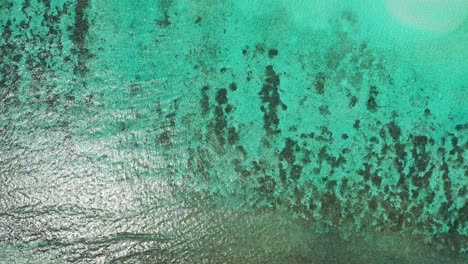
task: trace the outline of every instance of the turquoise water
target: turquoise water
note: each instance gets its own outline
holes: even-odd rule
[[[152,1],[42,0],[0,0],[0,263],[466,263],[468,259],[468,151],[468,19],[443,32],[432,32],[398,20],[381,1],[156,0]]]

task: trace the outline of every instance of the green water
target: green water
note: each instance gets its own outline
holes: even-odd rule
[[[468,20],[447,32],[428,32],[400,23],[386,10],[383,1],[191,0],[129,0],[111,1],[83,0],[0,0],[0,263],[467,263],[468,245]]]

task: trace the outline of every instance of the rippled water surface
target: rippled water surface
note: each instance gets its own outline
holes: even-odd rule
[[[468,33],[468,6],[459,0],[456,7],[437,6],[444,16],[433,16],[434,10],[407,7],[402,1],[236,0],[131,0],[109,1],[87,0],[0,0],[0,263],[398,263],[468,263],[468,254]]]

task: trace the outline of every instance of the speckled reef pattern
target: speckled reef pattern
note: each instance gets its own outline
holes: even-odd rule
[[[440,35],[413,32],[383,16],[374,15],[364,1],[304,1],[126,0],[114,1],[80,0],[0,0],[0,263],[466,263],[468,251],[468,73],[468,25]]]

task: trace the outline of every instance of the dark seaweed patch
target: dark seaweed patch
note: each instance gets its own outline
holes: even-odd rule
[[[338,214],[341,212],[341,207],[340,202],[337,198],[333,193],[327,192],[322,195],[321,200],[322,206],[321,208],[322,214],[332,221],[337,222],[339,218]]]
[[[175,129],[176,121],[176,113],[172,112],[166,115],[166,121],[169,126],[174,130]]]
[[[351,96],[349,104],[349,108],[353,108],[357,103],[358,102],[358,98],[355,96]]]
[[[374,196],[373,199],[372,197],[368,204],[370,209],[374,211],[376,211],[378,206],[377,200]]]
[[[400,137],[401,133],[401,129],[400,128],[395,122],[390,122],[392,123],[387,124],[387,128],[389,133],[394,140],[396,140]]]
[[[86,47],[85,39],[88,33],[89,27],[88,21],[85,13],[87,8],[89,4],[89,0],[78,0],[74,10],[76,14],[74,23],[73,32],[70,38],[74,44],[77,50],[78,54],[78,66],[77,64],[73,72],[83,74],[87,72],[88,70],[85,64],[86,59],[90,56],[89,51]]]
[[[228,113],[229,113],[233,110],[233,106],[230,104],[228,104],[225,108],[225,112]]]
[[[255,49],[255,53],[259,54],[263,54],[265,51],[265,47],[264,45],[259,43],[260,44],[256,44]]]
[[[280,82],[280,78],[279,75],[275,73],[273,66],[269,65],[266,68],[266,82],[271,85],[277,87],[275,86],[279,86]]]
[[[327,105],[323,105],[319,107],[319,113],[324,116],[329,115],[330,113],[329,107]]]
[[[279,156],[280,160],[284,160],[290,164],[293,164],[295,160],[295,156],[294,153],[297,149],[298,150],[298,143],[290,138],[286,138],[285,141],[285,145],[281,152]]]
[[[424,114],[427,116],[431,115],[431,113],[430,109],[426,108],[424,111]]]
[[[228,104],[225,108],[225,112],[228,113],[229,113],[233,110],[233,106],[230,104]]]
[[[267,176],[263,176],[263,177],[258,178],[258,182],[259,186],[257,189],[259,191],[263,193],[273,194],[275,189],[276,184],[275,180],[271,177]]]
[[[374,112],[377,110],[377,105],[376,100],[374,96],[370,96],[367,101],[366,106],[369,111]]]
[[[216,137],[221,145],[225,145],[225,140],[224,133],[227,127],[227,121],[222,108],[220,106],[216,106],[215,108],[215,112],[214,129]]]
[[[449,176],[449,168],[446,162],[444,161],[441,168],[440,169],[442,172],[443,186],[445,195],[447,199],[447,201],[452,201],[451,186],[451,182]]]
[[[133,84],[130,88],[130,95],[132,96],[136,96],[139,92],[141,89],[140,85],[136,84]]]
[[[457,156],[456,159],[458,163],[463,164],[464,164],[464,159],[463,154],[466,148],[466,145],[465,148],[458,146],[459,141],[457,137],[453,136],[452,135],[451,142],[453,148],[450,150],[449,154],[453,156],[455,155]]]
[[[457,124],[455,127],[455,128],[457,131],[466,130],[468,129],[468,123],[464,124]]]
[[[242,53],[243,55],[247,55],[249,50],[249,48],[247,45],[243,50],[242,48]]]
[[[405,145],[403,144],[398,143],[396,144],[395,145],[395,152],[398,158],[398,159],[403,160],[404,160],[406,156]]]
[[[209,89],[209,87],[208,86],[204,86],[202,89],[200,103],[200,105],[202,109],[202,114],[205,115],[209,112],[210,106],[209,101],[209,97],[207,92]]]
[[[415,161],[416,168],[420,171],[424,171],[426,168],[429,162],[430,158],[428,154],[427,152],[426,154],[426,146],[428,142],[428,138],[426,136],[422,135],[423,136],[414,136],[413,139],[413,147],[411,152],[412,156]]]
[[[158,143],[162,145],[163,146],[170,146],[172,145],[171,140],[170,132],[168,130],[164,130],[158,137]],[[122,129],[121,131],[123,131]]]
[[[228,142],[230,145],[234,145],[239,139],[239,135],[236,130],[235,127],[229,127],[228,132]]]
[[[368,100],[367,99],[366,106],[367,110],[373,112],[377,111],[378,106],[376,101],[376,97],[378,94],[378,92],[376,86],[371,86],[370,88]]]
[[[272,58],[276,57],[278,54],[278,50],[276,49],[270,49],[268,53],[269,57]]]
[[[17,96],[18,84],[20,78],[19,71],[19,67],[11,63],[7,63],[8,59],[13,59],[10,57],[17,55],[16,46],[10,43],[9,40],[12,35],[11,25],[11,21],[7,20],[6,24],[2,33],[2,38],[4,38],[5,42],[4,44],[0,46],[0,56],[2,61],[0,64],[0,75],[2,76],[0,79],[0,87],[3,89],[0,89],[0,102],[7,107],[11,104],[15,104],[19,103]]]
[[[224,88],[218,90],[216,96],[216,100],[219,105],[226,104],[228,102],[227,95],[227,90]]]
[[[263,112],[264,128],[268,134],[279,133],[278,124],[279,126],[279,118],[277,112],[279,105],[284,109],[287,107],[282,103],[280,98],[279,91],[280,78],[278,74],[274,71],[273,66],[270,65],[266,67],[266,83],[262,85],[262,90],[258,93],[261,100],[263,104],[261,107],[261,111]]]
[[[317,74],[315,78],[315,82],[314,86],[317,93],[321,95],[323,95],[325,91],[325,83],[326,77],[324,73],[322,72],[321,72]]]
[[[236,91],[237,89],[237,84],[234,82],[232,82],[229,86],[230,90],[232,91]]]
[[[360,120],[355,120],[354,124],[353,125],[354,128],[357,129],[360,127]]]
[[[373,184],[379,188],[380,188],[382,182],[382,178],[376,174],[373,174],[371,178]]]
[[[341,155],[337,158],[329,154],[326,146],[323,146],[319,151],[318,156],[318,160],[319,158],[320,162],[325,162],[329,164],[333,171],[334,169],[339,167],[346,162],[346,159],[342,156]]]
[[[163,15],[163,18],[161,19],[157,19],[156,21],[158,25],[159,26],[165,28],[163,27],[167,27],[171,25],[169,13],[169,10],[172,4],[172,1],[174,0],[159,0],[160,8],[161,11]]]
[[[234,165],[234,169],[237,173],[238,174],[245,178],[249,177],[251,174],[252,173],[248,170],[243,166],[242,167],[241,161],[240,159],[236,159],[233,161]]]
[[[4,29],[2,33],[2,37],[5,41],[6,42],[10,41],[9,40],[12,35],[11,25],[11,21],[9,20],[7,20],[6,25],[5,23]]]
[[[48,94],[45,100],[45,101],[49,108],[53,108],[57,106],[59,104],[60,100],[60,95],[55,93],[50,93],[52,94]]]
[[[363,163],[364,169],[361,169],[356,172],[363,177],[365,181],[369,181],[372,176],[371,170],[371,166],[367,163]]]
[[[432,176],[435,167],[433,164],[432,166],[423,176],[413,175],[412,180],[413,185],[419,188],[424,188],[429,186],[431,176]]]
[[[292,178],[298,180],[300,178],[302,171],[302,167],[298,165],[293,165],[291,169],[291,174]]]

